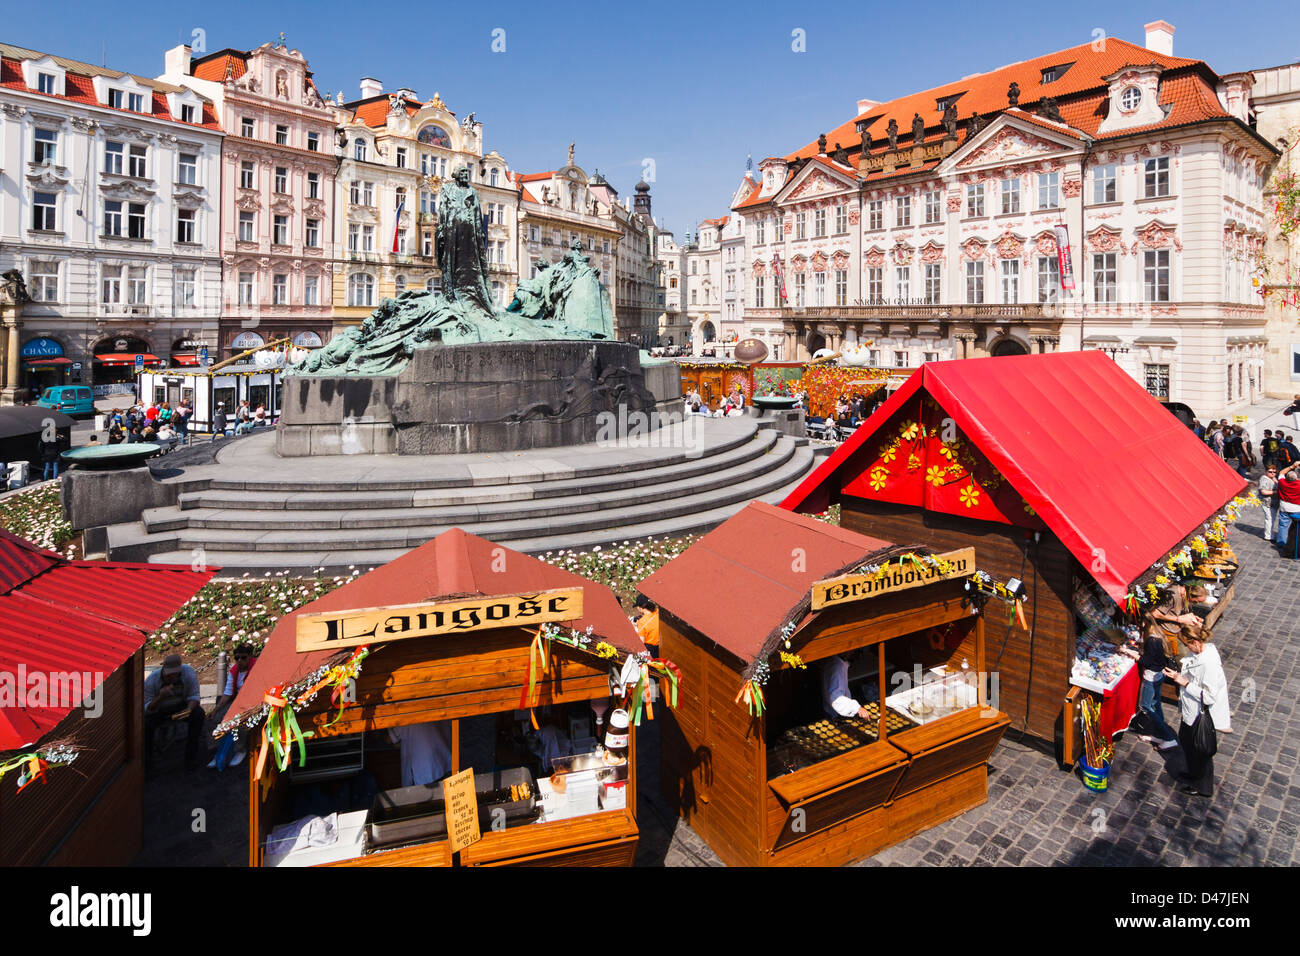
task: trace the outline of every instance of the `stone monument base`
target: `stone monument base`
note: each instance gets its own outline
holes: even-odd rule
[[[675,362],[641,367],[638,347],[626,343],[561,340],[518,343],[503,342],[418,348],[406,368],[392,376],[286,375],[276,449],[284,457],[353,454],[447,454],[508,451],[589,443],[608,437],[611,421],[642,413],[642,430],[656,427],[662,414],[681,412],[680,374]]]

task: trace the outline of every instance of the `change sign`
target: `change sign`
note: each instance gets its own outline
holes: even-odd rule
[[[974,548],[967,548],[934,556],[937,560],[948,563],[945,572],[921,559],[922,567],[918,568],[910,564],[890,565],[883,574],[847,574],[813,583],[811,609],[815,611],[830,606],[861,600],[949,579],[968,576],[976,570]]]
[[[543,623],[577,620],[583,613],[583,590],[574,588],[513,595],[482,597],[451,601],[302,614],[296,618],[296,650],[302,652],[350,647],[364,644],[515,626],[532,626]]]

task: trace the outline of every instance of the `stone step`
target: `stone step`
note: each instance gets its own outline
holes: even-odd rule
[[[790,470],[795,477],[756,496],[673,517],[648,518],[591,532],[535,535],[508,540],[511,547],[525,553],[542,554],[548,551],[587,550],[650,538],[660,539],[704,532],[718,525],[756,498],[777,505],[803,480],[815,459],[812,449],[800,445],[792,459]],[[238,548],[221,549],[215,547],[206,549],[203,556],[208,565],[221,568],[218,579],[234,579],[282,574],[287,576],[348,575],[354,570],[364,572],[386,563],[407,552],[411,548],[351,548],[332,550],[322,547],[308,551],[286,552],[255,551]],[[148,558],[149,563],[191,565],[195,553],[187,548],[161,551]],[[468,526],[468,531],[481,535],[482,529]]]
[[[642,487],[636,485],[600,491],[526,499],[422,507],[358,508],[351,510],[304,510],[256,511],[252,516],[246,509],[212,507],[181,509],[172,506],[147,509],[141,518],[150,533],[188,528],[243,529],[255,526],[260,529],[290,530],[392,528],[428,525],[462,526],[483,521],[517,520],[605,510],[636,502],[645,503],[675,499],[727,487],[782,466],[796,452],[796,444],[773,432],[768,439],[759,439],[765,454],[724,469],[672,482],[662,481]]]
[[[411,508],[482,504],[599,493],[647,486],[727,470],[753,460],[769,452],[782,435],[773,429],[761,429],[744,443],[724,451],[666,465],[645,465],[631,461],[618,472],[521,483],[403,490],[343,489],[327,492],[288,489],[247,491],[210,488],[202,491],[180,493],[177,504],[181,510],[334,511]]]

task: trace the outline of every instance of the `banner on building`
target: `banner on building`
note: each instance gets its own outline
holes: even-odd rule
[[[1058,252],[1058,263],[1061,288],[1067,291],[1073,291],[1075,286],[1067,226],[1063,225],[1054,226],[1054,231]]]

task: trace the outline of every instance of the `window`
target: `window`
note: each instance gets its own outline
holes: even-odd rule
[[[178,184],[193,185],[197,184],[197,154],[189,153],[180,153],[178,156],[177,179]]]
[[[757,308],[763,308],[765,305],[765,285],[760,277],[754,284],[754,306]]]
[[[985,207],[984,203],[985,193],[984,183],[967,185],[966,193],[966,214],[968,218],[985,216]]]
[[[315,132],[308,132],[306,139],[307,149],[310,151],[319,151],[319,133]]]
[[[795,215],[795,234],[794,239],[801,240],[806,238],[806,212],[797,212]]]
[[[145,228],[145,215],[146,206],[142,203],[129,203],[127,211],[127,218],[128,238],[135,239],[146,239]]]
[[[129,150],[128,163],[128,175],[135,178],[146,178],[147,172],[146,156],[147,152],[146,147],[142,145],[132,145]]]
[[[906,350],[894,351],[894,365],[898,368],[905,368],[909,367],[909,356]]]
[[[883,200],[873,200],[868,203],[868,228],[872,230],[883,229]]]
[[[1038,258],[1037,263],[1038,283],[1037,287],[1038,303],[1057,302],[1060,297],[1059,259],[1055,256],[1044,256]]]
[[[304,278],[304,304],[314,306],[319,304],[319,279],[315,276],[309,276]]]
[[[274,192],[280,194],[288,194],[287,177],[288,171],[286,167],[276,167],[274,175]]]
[[[1039,174],[1037,178],[1037,209],[1052,209],[1059,206],[1059,172],[1050,172]]]
[[[319,228],[320,220],[316,219],[306,219],[304,246],[311,248],[318,248],[320,245],[320,239]]]
[[[826,217],[824,209],[816,209],[813,215],[814,237],[824,237],[826,234]]]
[[[193,243],[195,239],[195,210],[179,209],[177,213],[177,221],[176,242],[181,243]]]
[[[375,227],[372,225],[363,225],[362,230],[362,252],[369,253],[374,251],[374,245]]]
[[[535,225],[530,225],[529,230],[529,241],[535,243],[541,241],[541,228]],[[424,211],[423,205],[425,193],[422,193],[422,211]]]
[[[144,112],[144,101],[143,94],[135,93],[128,94],[128,110],[136,112]]]
[[[492,186],[498,186],[499,173],[498,169],[494,168],[490,170],[490,175],[489,184]]]
[[[602,252],[605,254],[611,254],[611,240],[607,238],[603,240],[602,247]]]
[[[1144,284],[1145,302],[1166,302],[1170,300],[1170,252],[1166,249],[1148,250],[1144,252]]]
[[[48,95],[55,95],[56,79],[55,74],[41,73],[38,74],[38,92]]]
[[[1014,304],[1019,302],[1019,260],[1012,259],[1010,260],[1001,260],[1000,270],[1002,293],[1002,302],[1008,304]]]
[[[241,135],[245,138],[255,138],[255,121],[251,118],[245,117],[241,119]]]
[[[121,142],[105,142],[104,163],[104,173],[121,175],[123,167],[124,146]]]
[[[352,181],[350,189],[350,200],[353,205],[374,206],[374,194],[373,183],[369,181]]]
[[[924,295],[926,304],[938,304],[941,300],[942,281],[941,276],[941,264],[937,263],[924,264]]]
[[[255,165],[253,161],[241,161],[240,172],[240,187],[246,189],[251,189],[255,188]]]
[[[1170,369],[1169,365],[1153,364],[1144,364],[1145,388],[1155,398],[1169,399],[1169,387]]]
[[[242,242],[254,242],[255,212],[239,212],[238,229],[238,240]]]
[[[1100,165],[1093,168],[1093,203],[1105,203],[1117,201],[1117,165],[1112,163]]]
[[[1159,157],[1144,161],[1144,198],[1167,197],[1170,193],[1169,170],[1169,162],[1168,157]]]
[[[272,242],[276,245],[289,245],[289,219],[288,215],[282,215],[278,214],[273,217],[273,227]]]
[[[120,304],[122,300],[122,266],[107,266],[102,267],[101,300],[103,304]]]
[[[433,253],[433,235],[429,232],[424,232],[421,238],[421,255],[425,257],[432,257]],[[532,275],[535,277],[536,270],[534,266]]]
[[[58,301],[58,263],[51,261],[33,261],[28,269],[29,287],[29,293],[33,301],[50,303]]]
[[[1121,108],[1126,111],[1132,111],[1136,109],[1140,103],[1142,98],[1142,91],[1137,87],[1131,86],[1122,91],[1121,98]]]
[[[826,305],[826,272],[818,272],[814,274],[814,305],[819,307]]]
[[[1042,68],[1041,75],[1041,83],[1044,84],[1055,82],[1059,76],[1059,72],[1057,67]]]
[[[174,305],[178,307],[193,307],[195,303],[195,269],[177,269],[174,274],[175,278],[173,286],[174,292]]]
[[[316,172],[310,172],[306,174],[307,192],[307,198],[312,199],[320,198],[320,174]]]
[[[238,304],[242,306],[250,306],[254,304],[255,290],[254,273],[247,271],[238,273]]]
[[[397,147],[395,151],[395,164],[397,168],[406,168],[407,164],[407,149],[403,147]]]
[[[841,204],[835,207],[835,212],[834,229],[837,234],[847,232],[848,228],[848,224],[847,205]]]
[[[941,194],[937,189],[933,191],[929,191],[924,194],[925,206],[925,224],[931,224],[939,223],[942,217]]]
[[[1020,180],[1016,177],[1002,179],[1000,183],[1001,209],[1002,214],[1014,214],[1021,212],[1021,199]]]
[[[898,266],[896,269],[896,296],[902,300],[906,300],[910,298],[910,267],[906,266]]]
[[[107,105],[112,108],[121,109],[123,105],[124,91],[120,89],[111,88],[108,90]]]
[[[186,123],[193,123],[197,122],[196,115],[196,107],[192,105],[182,105],[180,108],[180,121]]]
[[[803,273],[795,273],[794,277],[795,293],[795,306],[801,308],[807,304],[806,297],[806,275]]]
[[[1094,294],[1094,301],[1100,303],[1113,303],[1117,301],[1117,253],[1093,254],[1092,263]]]
[[[435,276],[431,276],[426,280],[425,287],[427,292],[436,293],[441,290],[441,282],[440,277]]]
[[[357,139],[354,145],[354,159],[358,161],[367,161],[367,142],[363,139]]]
[[[273,275],[272,284],[272,305],[284,305],[288,304],[288,280],[286,274],[281,273]]]
[[[119,201],[105,201],[105,211],[103,229],[104,236],[115,236],[119,237],[123,235],[123,203]]]
[[[275,128],[275,141],[277,145],[288,145],[289,133],[287,125],[277,124]]]
[[[904,197],[896,197],[896,227],[909,227],[911,224],[911,204],[910,197],[902,196]]]
[[[39,165],[48,164],[55,164],[57,160],[57,133],[53,130],[36,128],[34,136],[33,162]]]
[[[939,353],[935,351],[922,352],[922,362],[937,362],[939,359]]]
[[[755,225],[755,241],[756,245],[761,245],[766,243],[765,235],[766,219],[757,219]]]
[[[147,268],[142,266],[132,266],[127,269],[127,300],[129,304],[138,305],[146,304],[147,299],[146,291],[147,287]]]
[[[883,298],[883,268],[879,267],[870,267],[867,271],[867,278],[868,300],[874,302],[880,302]]]
[[[966,300],[968,304],[982,304],[984,300],[984,261],[966,261]]]

